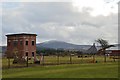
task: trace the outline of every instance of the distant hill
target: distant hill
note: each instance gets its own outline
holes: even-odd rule
[[[0,53],[4,53],[6,51],[7,47],[5,46],[0,46]]]
[[[74,44],[61,41],[51,40],[52,41],[48,41],[41,43],[36,44],[37,49],[39,50],[45,48],[59,49],[72,49],[79,50],[83,51],[88,49],[93,45],[78,45]],[[0,53],[3,52],[3,54],[6,50],[6,46],[0,46]],[[118,45],[120,49],[120,44],[113,44],[117,47],[113,47],[109,49],[115,50],[118,49]],[[99,48],[98,46],[97,48]]]
[[[71,49],[80,50],[87,49],[91,47],[91,45],[78,45],[74,44],[61,41],[57,41],[53,40],[51,41],[49,41],[37,44],[37,48],[46,48],[59,49]]]

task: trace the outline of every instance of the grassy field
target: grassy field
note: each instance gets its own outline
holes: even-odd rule
[[[97,59],[98,63],[90,63],[89,61],[93,59],[91,57],[82,59],[83,58],[78,58],[75,56],[76,57],[72,57],[72,61],[75,62],[80,63],[78,64],[69,64],[53,65],[44,65],[46,66],[40,65],[33,65],[36,67],[33,67],[33,66],[29,64],[30,65],[27,69],[27,67],[19,68],[14,68],[6,69],[8,68],[3,69],[2,74],[3,74],[2,77],[5,78],[118,78],[118,61],[114,62],[113,59],[107,58],[107,61],[109,61],[105,63],[103,62],[104,58],[102,57],[96,57],[96,61]],[[57,57],[51,56],[47,57],[45,57],[45,61],[44,62],[45,64],[52,63],[57,63]],[[63,63],[69,62],[69,57],[60,57],[60,63],[61,63],[65,62]],[[7,67],[7,59],[3,58],[3,67]],[[14,65],[11,62],[12,66]]]
[[[108,62],[110,63],[96,63],[80,64],[68,64],[52,66],[48,65],[50,66],[39,66],[35,67],[23,68],[18,68],[4,69],[3,72],[3,78],[118,78],[118,66],[117,62],[112,63]]]
[[[72,59],[70,63],[70,57],[68,56],[63,56],[65,57],[60,56],[59,59],[59,64],[64,64],[73,63],[77,64],[75,63],[79,64],[86,63],[92,63],[93,57],[79,58],[76,56],[72,56]],[[58,64],[58,57],[56,56],[45,56],[44,59],[44,63],[42,62],[39,64],[43,65],[41,64],[48,65],[54,65]],[[102,63],[104,61],[104,57],[102,56],[98,56],[94,57],[97,59],[95,59],[98,63]],[[8,60],[5,58],[3,58],[2,61],[3,65],[2,63],[3,68],[8,68]],[[19,64],[15,65],[17,64],[12,64],[13,60],[12,58],[11,60],[11,64],[10,62],[11,66],[11,67],[24,66],[26,66],[26,64],[22,65],[17,65]],[[107,57],[107,62],[114,62],[114,60],[112,59],[109,58],[111,57]],[[29,64],[29,66],[34,66],[36,65]],[[29,60],[29,63],[32,63],[30,62],[34,60]],[[39,60],[39,56],[37,56],[38,58]]]

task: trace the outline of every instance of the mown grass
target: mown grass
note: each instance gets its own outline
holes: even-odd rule
[[[43,65],[42,61],[40,65],[29,64],[29,68],[25,67],[27,65],[25,64],[22,65],[18,64],[12,64],[13,59],[11,59],[11,65],[10,69],[6,68],[8,67],[8,62],[6,58],[3,58],[2,60],[3,72],[2,70],[3,75],[2,73],[3,78],[118,78],[118,61],[114,62],[112,58],[111,60],[108,56],[107,58],[107,62],[106,63],[102,62],[104,61],[104,57],[102,56],[96,56],[96,59],[97,63],[91,63],[92,57],[83,58],[79,58],[76,56],[72,56],[72,63],[79,63],[77,64],[66,64],[62,65],[64,64],[58,65],[47,65],[43,66],[42,63]],[[44,64],[57,64],[57,57],[55,56],[45,56],[44,59]],[[70,57],[68,56],[64,56],[66,57],[60,57],[59,60],[60,58],[59,62],[62,63],[69,63],[70,61]],[[14,68],[17,66],[22,66],[22,68]]]
[[[46,66],[39,66],[35,67],[23,68],[15,68],[7,69],[3,69],[3,78],[118,78],[118,63],[116,62],[110,62],[106,63],[94,63],[78,64],[66,64],[62,65]]]

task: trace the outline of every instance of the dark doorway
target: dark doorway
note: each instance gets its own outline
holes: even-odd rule
[[[34,56],[34,52],[32,52],[32,56]]]
[[[28,56],[28,52],[26,52],[26,56]]]

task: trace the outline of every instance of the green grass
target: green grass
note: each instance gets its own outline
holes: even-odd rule
[[[76,57],[78,56],[72,56],[72,63],[78,63],[76,64],[80,63],[78,64],[87,63],[92,63],[90,62],[94,59],[92,57],[82,58],[84,59],[80,58]],[[57,56],[45,56],[44,59],[44,64],[58,64]],[[70,63],[70,57],[69,56],[65,56],[63,57],[59,57],[59,63]],[[8,60],[5,58],[3,58],[2,61],[3,65],[2,63],[3,68],[7,68],[8,66]],[[102,56],[97,56],[95,57],[98,62],[99,63],[100,63],[104,61],[104,57]],[[13,64],[12,65],[13,59],[11,59],[11,64],[10,62],[11,66],[11,67],[22,66],[26,66],[26,64],[23,65]],[[113,62],[113,59],[110,59],[108,56],[107,58],[107,62]],[[31,65],[30,63],[30,66],[37,66],[35,65]],[[38,58],[39,60],[39,56],[37,56]],[[40,63],[43,64],[43,62]],[[30,60],[29,62],[31,62]],[[32,61],[33,61],[33,60],[32,59]]]
[[[97,59],[98,63],[90,63],[90,62],[92,59],[92,57],[82,58],[84,59],[80,58],[77,58],[77,56],[73,56],[72,58],[72,62],[75,63],[79,63],[77,64],[72,64],[52,65],[48,65],[42,66],[44,65],[39,65],[29,64],[29,67],[27,68],[22,66],[27,66],[25,65],[27,64],[22,65],[18,64],[12,64],[13,59],[11,59],[11,67],[10,69],[6,68],[8,67],[8,62],[6,58],[4,58],[3,57],[2,62],[3,69],[2,74],[3,72],[2,77],[5,78],[118,78],[118,64],[117,59],[115,63],[113,60],[114,59],[110,59],[109,57],[107,57],[107,61],[106,63],[102,62],[104,61],[104,57],[102,56],[96,56],[96,61]],[[55,56],[45,56],[44,64],[57,64],[57,57]],[[68,56],[64,56],[66,57],[60,57],[60,63],[69,63],[70,61],[70,57]],[[23,67],[21,68],[13,68],[17,66],[21,66]],[[42,61],[41,64],[43,64]]]
[[[94,63],[78,64],[66,64],[62,65],[46,66],[39,66],[35,67],[23,68],[15,68],[7,69],[3,69],[3,78],[118,78],[118,66],[117,62],[110,62],[106,63]]]

